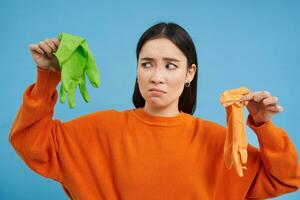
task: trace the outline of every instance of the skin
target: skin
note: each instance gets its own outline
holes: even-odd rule
[[[194,64],[187,71],[187,58],[176,45],[166,38],[157,38],[159,39],[148,40],[143,46],[139,54],[137,78],[141,94],[145,100],[144,111],[150,115],[159,116],[175,116],[179,114],[178,106],[179,98],[183,91],[185,83],[192,81],[196,71],[196,65]],[[156,88],[166,91],[160,97],[148,91],[151,88]],[[164,57],[169,58],[174,58],[179,61],[164,60]],[[145,59],[143,58],[151,58],[151,60]]]
[[[46,39],[42,41],[41,41],[37,44],[31,44],[29,45],[29,49],[31,53],[33,59],[38,67],[46,70],[50,70],[55,72],[59,72],[59,65],[57,60],[53,53],[56,52],[59,45],[59,41],[57,38],[54,38],[50,39]]]
[[[196,70],[196,66],[194,63],[188,70],[187,65],[187,59],[181,50],[169,40],[165,38],[158,38],[146,42],[139,53],[138,68],[138,82],[141,94],[145,100],[144,111],[150,115],[159,116],[175,116],[179,114],[178,106],[179,98],[184,88],[184,83],[191,82],[194,77]],[[245,105],[249,113],[252,117],[255,125],[259,126],[266,122],[271,120],[274,115],[283,111],[283,107],[278,104],[278,97],[272,96],[270,92],[266,91],[254,91],[256,92],[251,92],[241,98],[242,103]],[[167,92],[160,96],[155,95],[148,90],[154,87],[163,90]],[[179,62],[164,60],[163,57],[176,58]],[[145,57],[149,57],[153,60],[144,60]]]
[[[184,84],[192,81],[194,77],[197,68],[195,64],[191,64],[191,68],[187,68],[187,59],[181,50],[169,40],[165,38],[159,38],[153,40],[147,41],[143,46],[139,54],[138,67],[138,73],[137,75],[140,91],[145,101],[144,111],[151,115],[158,116],[175,116],[179,114],[178,106],[179,98],[184,88]],[[283,111],[283,107],[278,104],[278,97],[272,96],[270,92],[266,91],[255,91],[243,96],[240,101],[245,105],[255,124],[259,126],[268,121],[270,121],[273,116]],[[46,39],[36,44],[30,44],[29,47],[32,57],[38,67],[46,70],[50,70],[55,72],[59,72],[59,66],[56,57],[52,55],[57,49],[59,45],[59,41],[56,37],[50,39]],[[163,95],[158,96],[153,93],[149,92],[149,89],[154,87],[166,91]],[[164,57],[173,58],[177,59],[178,61],[165,60]],[[153,60],[144,60],[145,57],[153,58]]]
[[[256,92],[251,92],[248,94],[242,97],[241,100],[246,107],[250,115],[251,115],[256,126],[259,126],[266,122],[271,120],[273,116],[283,111],[283,107],[278,104],[278,97],[274,96],[272,96],[270,92],[266,91],[254,91]]]

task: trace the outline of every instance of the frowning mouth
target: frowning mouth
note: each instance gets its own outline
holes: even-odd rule
[[[159,89],[153,88],[148,91],[152,92],[156,92],[163,93],[167,93],[164,91]]]
[[[164,92],[152,90],[153,91],[149,91],[151,96],[157,96],[155,97],[161,96],[165,94]]]

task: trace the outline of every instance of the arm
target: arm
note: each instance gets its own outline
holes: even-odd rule
[[[31,169],[44,176],[62,182],[62,175],[59,154],[59,150],[58,135],[64,132],[61,121],[52,119],[54,108],[57,98],[57,94],[56,87],[60,80],[60,73],[38,68],[37,69],[37,79],[36,83],[29,86],[25,91],[23,95],[23,100],[9,134],[9,140],[13,147],[19,155]]]
[[[260,148],[259,151],[260,152],[259,161],[260,164],[258,170],[246,196],[246,198],[250,199],[267,198],[275,197],[283,194],[295,191],[299,188],[300,184],[300,166],[298,160],[297,152],[295,146],[290,140],[286,132],[282,129],[278,127],[271,121],[266,122],[258,126],[255,125],[251,115],[248,115],[247,121],[247,125],[255,132],[258,138]]]

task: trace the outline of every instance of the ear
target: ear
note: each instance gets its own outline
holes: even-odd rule
[[[194,64],[192,64],[190,68],[188,68],[186,76],[185,83],[191,82],[193,79],[197,69],[197,66]]]

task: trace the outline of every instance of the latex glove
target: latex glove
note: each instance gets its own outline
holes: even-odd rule
[[[78,36],[73,35],[66,33],[60,33],[58,37],[60,44],[57,51],[54,54],[58,60],[61,72],[61,77],[62,83],[60,89],[60,102],[65,103],[66,99],[66,95],[68,92],[68,100],[70,109],[75,107],[75,98],[76,88],[78,85],[81,94],[85,101],[85,102],[89,102],[90,100],[86,86],[85,81],[85,73],[86,73],[92,86],[95,87],[100,87],[100,81],[99,74],[96,63],[86,41],[82,38]]]
[[[249,94],[250,90],[245,87],[235,89],[227,90],[223,92],[220,98],[220,102],[226,109],[226,115],[227,129],[224,148],[224,154],[225,166],[230,170],[233,165],[238,175],[241,177],[243,176],[243,169],[248,169],[241,164],[246,164],[247,160],[247,136],[245,126],[244,116],[243,111],[243,107],[248,103],[242,103],[241,98],[245,95]]]

